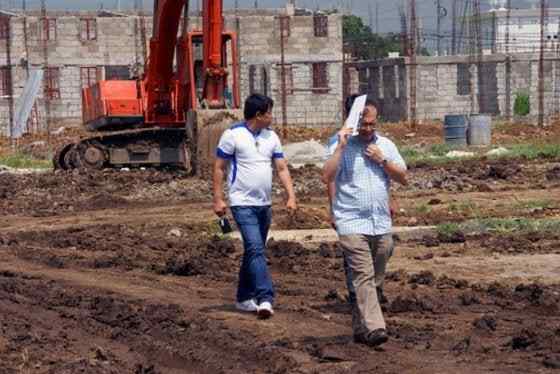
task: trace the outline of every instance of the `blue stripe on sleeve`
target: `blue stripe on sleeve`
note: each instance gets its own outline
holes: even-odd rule
[[[216,156],[226,160],[230,160],[234,158],[234,155],[230,155],[226,153],[222,150],[219,148],[217,148],[216,152]]]
[[[237,169],[238,171],[237,164],[237,160],[234,154],[232,157],[233,160],[232,165],[233,163],[232,170],[232,176],[231,187],[235,183],[237,175]]]
[[[284,158],[284,154],[280,152],[278,153],[273,153],[272,158],[275,159],[282,159]]]

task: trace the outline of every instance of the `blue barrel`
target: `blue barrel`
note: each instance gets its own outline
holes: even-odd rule
[[[472,115],[469,120],[468,137],[467,135],[468,144],[472,146],[486,146],[491,144],[491,117],[487,115]]]
[[[445,142],[449,145],[455,147],[462,147],[467,145],[467,138],[466,136],[468,124],[467,115],[446,115],[444,119],[444,130]]]

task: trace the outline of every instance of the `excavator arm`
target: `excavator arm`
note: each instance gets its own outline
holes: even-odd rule
[[[199,101],[202,107],[210,109],[222,109],[227,107],[224,95],[228,80],[228,73],[225,49],[227,41],[231,40],[234,60],[234,76],[232,89],[235,97],[233,108],[239,106],[235,53],[236,36],[232,33],[223,33],[223,0],[203,0],[202,31],[187,31],[189,0],[154,0],[153,35],[149,43],[149,56],[145,75],[139,81],[102,81],[95,85],[84,89],[83,96],[83,109],[85,126],[91,130],[119,130],[136,126],[174,128],[184,126],[187,111],[197,109]],[[202,43],[203,53],[202,70],[202,94],[200,99],[197,94],[193,50],[194,41]],[[178,37],[181,20],[183,20],[183,29]],[[173,70],[177,62],[177,73]]]

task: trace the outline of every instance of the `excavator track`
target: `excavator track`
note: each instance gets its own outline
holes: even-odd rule
[[[58,149],[54,156],[53,161],[54,168],[63,170],[80,169],[100,169],[116,167],[169,166],[181,168],[190,173],[192,172],[192,156],[195,152],[195,146],[192,137],[185,128],[176,129],[162,128],[156,128],[134,129],[101,133],[97,133],[76,143],[66,144]]]

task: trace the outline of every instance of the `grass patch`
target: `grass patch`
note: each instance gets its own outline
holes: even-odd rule
[[[551,200],[529,200],[527,201],[521,201],[517,203],[514,207],[514,208],[519,209],[548,209],[553,207],[555,203]]]
[[[450,212],[456,213],[459,214],[472,214],[476,212],[478,212],[478,206],[474,203],[469,201],[465,201],[463,202],[457,202],[449,204],[448,208]]]
[[[461,226],[457,223],[444,223],[446,224],[441,224],[435,227],[438,234],[444,237],[451,237],[461,230]]]
[[[437,157],[444,157],[447,153],[451,151],[453,149],[448,145],[444,143],[442,144],[436,144],[430,147],[430,154]]]
[[[0,156],[0,165],[4,165],[11,168],[22,169],[48,169],[52,168],[52,162],[49,160],[43,160],[35,159],[23,154],[13,154],[15,155]]]
[[[524,234],[532,232],[540,232],[555,233],[560,230],[560,219],[539,219],[517,218],[507,218],[505,219],[493,218],[487,219],[478,219],[465,222],[461,224],[446,224],[438,226],[438,230],[452,230],[450,229],[460,230],[466,233],[476,233],[491,232],[500,235],[509,235],[515,233]]]
[[[425,203],[423,203],[416,206],[415,209],[418,214],[424,215],[429,213],[432,211],[432,207],[429,205]]]
[[[522,158],[529,160],[542,159],[556,159],[560,158],[560,144],[518,144],[507,148],[510,150],[509,154],[504,155],[505,157]]]
[[[474,149],[468,149],[469,152],[475,152],[475,155],[471,157],[455,158],[446,157],[447,153],[453,149],[445,144],[437,144],[432,146],[425,150],[421,150],[414,148],[402,147],[401,154],[408,165],[412,166],[420,164],[429,165],[439,165],[460,162],[465,159],[476,160],[484,158],[497,159],[515,159],[536,160],[540,159],[555,160],[560,160],[560,144],[551,143],[549,144],[529,144],[503,145],[509,152],[490,156],[485,155],[487,149],[479,153]]]

